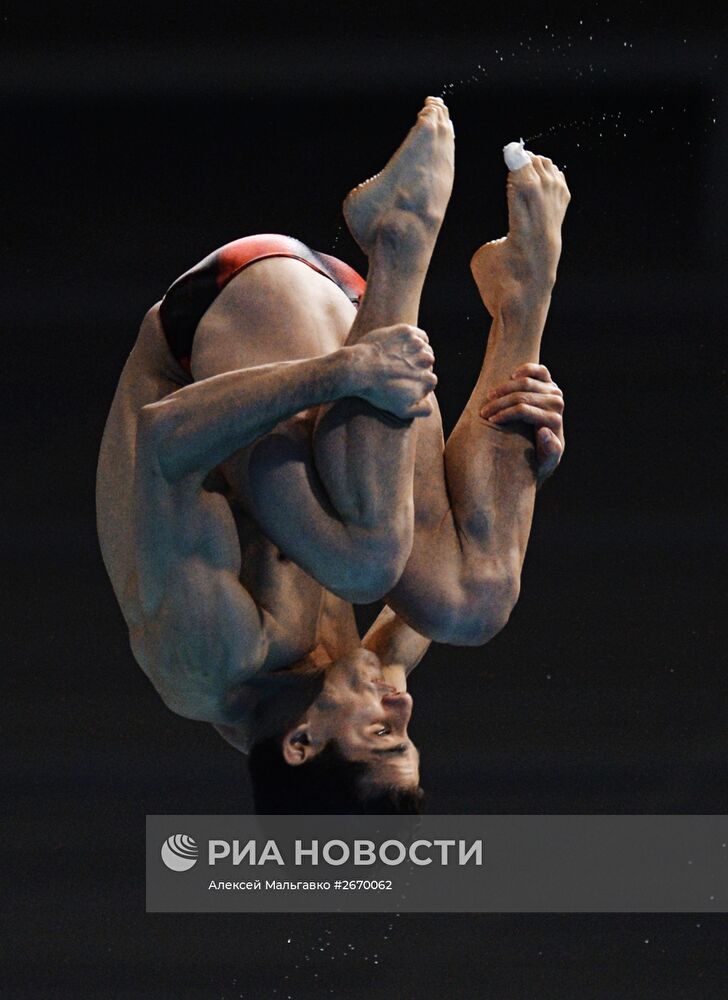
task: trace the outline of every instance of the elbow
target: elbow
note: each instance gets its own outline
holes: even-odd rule
[[[136,454],[161,469],[164,449],[164,442],[168,435],[168,423],[163,406],[158,403],[151,403],[143,406],[138,413],[136,429]]]
[[[464,611],[456,616],[448,637],[445,641],[453,645],[468,646],[483,646],[492,640],[507,624],[516,601],[507,601],[490,604],[484,606],[479,604],[474,608],[467,606]]]
[[[435,605],[425,634],[434,641],[457,646],[481,646],[486,644],[506,626],[519,595],[520,581],[518,576],[505,571],[490,571],[473,579],[461,581],[449,590],[446,598]]]
[[[394,588],[402,573],[405,561],[397,558],[390,553],[380,553],[373,551],[365,556],[351,560],[342,572],[336,574],[336,579],[330,581],[328,589],[343,599],[355,604],[371,603],[383,598]]]
[[[397,577],[383,574],[377,576],[373,575],[367,579],[353,583],[340,589],[337,595],[352,604],[370,604],[380,600],[383,600],[396,583]]]
[[[137,437],[144,442],[151,442],[158,443],[164,432],[163,426],[164,416],[163,418],[164,408],[163,403],[157,402],[145,404],[138,412],[137,433]]]
[[[395,587],[403,572],[412,547],[412,532],[405,527],[402,531],[391,530],[391,525],[389,531],[380,533],[362,532],[348,551],[337,561],[338,565],[327,584],[329,589],[343,599],[356,604],[372,603],[385,597]]]
[[[178,481],[187,470],[180,465],[180,451],[178,433],[180,427],[179,410],[166,399],[153,403],[147,404],[139,410],[137,422],[136,441],[137,456],[149,467],[161,474],[164,479],[171,483]]]

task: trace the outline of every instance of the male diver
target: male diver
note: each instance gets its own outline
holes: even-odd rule
[[[369,260],[366,284],[349,266],[285,236],[255,236],[229,243],[181,277],[147,314],[119,383],[103,437],[97,481],[98,526],[103,557],[127,624],[133,654],[169,708],[186,717],[210,722],[235,746],[248,754],[258,812],[409,812],[421,810],[419,756],[407,733],[413,703],[405,680],[433,640],[458,645],[484,644],[504,626],[516,600],[538,484],[555,469],[563,452],[562,393],[538,358],[561,247],[561,226],[570,196],[562,172],[540,155],[507,178],[509,234],[478,249],[470,267],[492,321],[484,363],[472,395],[446,444],[434,392],[433,351],[417,323],[421,291],[454,180],[454,132],[443,100],[428,97],[413,127],[383,171],[351,192],[343,204],[347,226]],[[352,605],[383,598],[386,606],[362,641],[357,631]]]

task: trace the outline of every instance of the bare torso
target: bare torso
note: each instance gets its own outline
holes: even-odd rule
[[[159,662],[165,658],[159,644],[167,639],[155,628],[155,618],[145,612],[139,589],[140,561],[148,555],[142,550],[145,527],[165,513],[150,508],[145,490],[140,488],[136,457],[137,427],[141,408],[165,398],[192,380],[170,354],[160,323],[157,304],[145,316],[137,340],[121,376],[104,433],[99,463],[97,495],[98,530],[103,558],[128,627],[134,656],[156,685],[160,687]],[[240,552],[239,582],[265,616],[269,643],[261,671],[273,671],[291,665],[321,647],[332,660],[359,643],[352,606],[327,591],[263,535],[251,514],[245,487],[237,495],[225,490],[219,477],[210,476],[206,484],[210,499],[227,504],[232,513]],[[289,433],[302,447],[306,447],[317,412],[311,409],[276,427],[276,433]],[[238,471],[246,467],[251,445],[232,457]],[[237,475],[235,482],[246,483],[246,475]]]

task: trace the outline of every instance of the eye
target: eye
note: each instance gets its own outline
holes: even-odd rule
[[[376,735],[381,736],[388,735],[391,731],[390,727],[385,727],[377,731]]]

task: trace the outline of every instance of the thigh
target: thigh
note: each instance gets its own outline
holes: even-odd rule
[[[198,325],[193,344],[192,369],[195,379],[210,378],[225,371],[323,355],[344,346],[356,309],[335,283],[299,261],[286,258],[273,258],[255,262],[226,286]],[[278,549],[331,591],[348,600],[356,597],[362,552],[369,555],[356,531],[343,521],[331,503],[317,471],[313,455],[312,438],[317,410],[310,411],[279,424],[274,430],[231,457],[221,469],[233,495]]]
[[[447,606],[449,594],[458,581],[462,565],[463,539],[459,537],[451,506],[445,459],[445,445],[440,411],[435,400],[433,412],[427,417],[417,422],[417,441],[414,482],[414,539],[410,555],[402,575],[387,598],[389,605],[419,632],[432,637],[435,631],[431,618]]]
[[[355,308],[337,285],[299,260],[277,257],[256,261],[228,283],[205,313],[196,330],[192,348],[191,369],[197,381],[228,371],[319,356],[339,349],[347,338]],[[323,519],[329,527],[332,514],[315,468],[311,441],[317,409],[279,424],[274,432],[238,451],[221,466],[231,492],[274,542],[294,559],[295,533],[288,530],[295,518],[293,511],[286,517],[291,498],[297,497],[297,509],[314,530]]]

